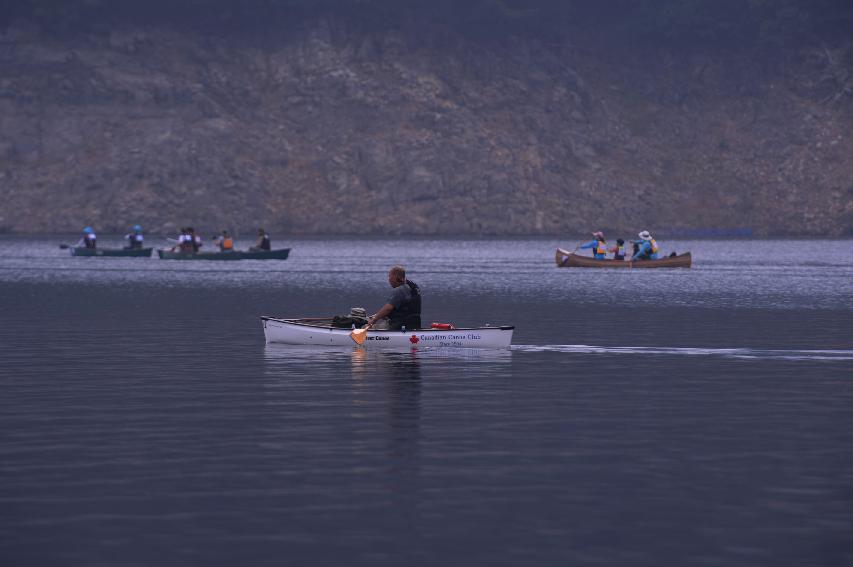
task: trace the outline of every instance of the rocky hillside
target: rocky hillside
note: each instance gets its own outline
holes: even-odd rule
[[[213,34],[153,25],[121,25],[100,33],[51,34],[28,20],[13,20],[0,35],[0,228],[7,232],[74,231],[89,223],[104,232],[121,231],[137,221],[153,233],[191,224],[209,231],[224,226],[245,234],[260,224],[277,233],[502,234],[553,234],[600,229],[671,231],[688,229],[750,227],[758,235],[853,235],[853,76],[849,45],[815,43],[777,50],[715,48],[685,51],[658,46],[610,47],[590,32],[553,41],[528,36],[486,41],[451,32],[425,39],[402,28],[356,29],[333,17],[319,17],[277,35]]]

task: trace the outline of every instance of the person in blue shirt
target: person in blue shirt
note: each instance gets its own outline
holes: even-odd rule
[[[640,240],[634,241],[634,244],[640,245],[638,251],[633,255],[632,260],[653,260],[658,258],[659,247],[655,240],[648,231],[645,230],[639,233]]]
[[[598,231],[591,234],[595,238],[591,241],[578,247],[580,249],[592,249],[594,259],[605,259],[607,251],[606,242],[602,231]]]

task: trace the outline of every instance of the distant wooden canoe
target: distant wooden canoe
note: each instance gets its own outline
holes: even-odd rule
[[[91,248],[79,247],[70,247],[70,252],[72,256],[79,257],[151,257],[152,248],[116,249]]]
[[[555,260],[558,267],[601,268],[690,268],[692,264],[692,258],[690,252],[671,257],[666,257],[655,260],[639,260],[635,261],[607,259],[602,260],[580,255],[558,248],[556,252]]]
[[[267,251],[242,251],[220,252],[201,252],[195,253],[175,252],[159,249],[157,251],[159,258],[169,260],[213,260],[224,261],[247,260],[285,260],[289,257],[290,248]]]

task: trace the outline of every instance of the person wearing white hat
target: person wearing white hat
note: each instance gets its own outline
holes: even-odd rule
[[[645,230],[639,233],[640,240],[633,241],[634,243],[640,245],[638,251],[633,255],[632,260],[639,260],[658,259],[659,248],[657,243],[647,230]]]
[[[597,231],[590,234],[595,238],[589,242],[578,247],[580,249],[592,249],[594,259],[605,259],[607,251],[606,241],[603,232]]]

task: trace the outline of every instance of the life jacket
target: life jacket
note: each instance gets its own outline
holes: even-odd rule
[[[143,244],[144,238],[142,234],[137,234],[133,233],[126,236],[129,242],[129,247],[133,249],[140,248],[144,245]]]
[[[649,241],[650,245],[650,253],[653,254],[657,254],[659,250],[659,248],[656,242],[652,237]]]
[[[220,246],[221,250],[225,251],[227,250],[228,251],[233,250],[233,240],[230,236],[226,238],[222,239]]]
[[[595,255],[606,255],[607,251],[606,244],[607,243],[597,240],[593,251]]]
[[[182,252],[195,252],[195,247],[193,241],[192,236],[187,234],[182,234],[179,239],[179,247]]]
[[[96,248],[96,242],[97,238],[95,233],[89,233],[85,235],[84,241],[85,247],[92,249]]]
[[[407,279],[403,285],[408,285],[411,291],[411,298],[401,305],[393,310],[389,316],[389,327],[392,329],[400,329],[403,325],[408,329],[417,329],[421,327],[421,295],[418,285]]]
[[[265,234],[263,238],[259,247],[262,250],[267,250],[267,251],[271,250],[271,244],[269,236]]]
[[[624,259],[625,254],[625,250],[624,246],[617,245],[614,251],[614,255],[615,259]]]

